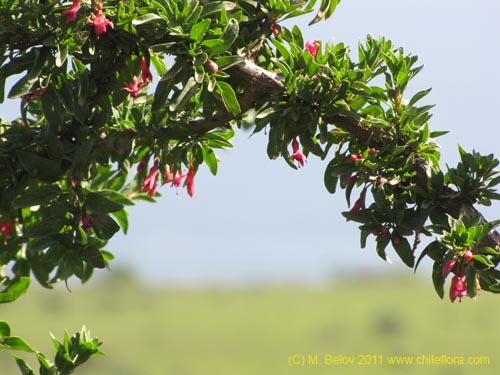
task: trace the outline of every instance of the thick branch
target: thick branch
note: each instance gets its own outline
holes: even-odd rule
[[[276,75],[260,67],[248,60],[245,60],[227,69],[233,80],[243,82],[244,89],[242,94],[238,95],[238,99],[242,113],[243,113],[254,107],[258,101],[270,96],[276,92],[286,92],[286,87],[277,79]],[[234,116],[230,112],[226,110],[217,113],[209,119],[192,120],[191,125],[195,133],[202,134],[219,127],[226,126],[230,121],[234,120]]]

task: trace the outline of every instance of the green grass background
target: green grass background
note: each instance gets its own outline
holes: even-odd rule
[[[320,287],[307,287],[298,285],[262,286],[234,288],[202,288],[146,287],[117,272],[112,278],[79,288],[76,281],[70,282],[71,293],[64,289],[52,291],[34,287],[17,302],[0,306],[0,319],[10,322],[13,335],[19,335],[52,359],[53,349],[48,331],[61,339],[65,327],[73,334],[84,324],[104,342],[102,349],[107,355],[93,358],[76,373],[82,375],[229,374],[422,374],[500,374],[500,355],[498,350],[500,305],[498,297],[484,292],[476,301],[465,299],[462,303],[440,300],[429,283],[411,275],[346,279]],[[406,355],[489,356],[491,364],[482,366],[432,365],[411,366],[379,364],[375,365],[320,365],[289,366],[288,359],[291,354],[318,355],[320,361],[326,355],[358,356],[363,355]],[[0,375],[18,374],[17,366],[6,351],[0,353]],[[22,356],[34,365],[32,354]]]

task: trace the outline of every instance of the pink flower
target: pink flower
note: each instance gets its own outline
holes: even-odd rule
[[[131,97],[134,99],[138,97],[139,96],[139,92],[145,84],[146,83],[138,83],[138,79],[136,75],[135,77],[134,75],[132,83],[125,83],[123,89],[128,92],[129,92]]]
[[[66,16],[66,23],[68,23],[75,22],[77,17],[77,13],[80,7],[80,0],[73,0],[72,6],[68,9],[62,11],[60,15]]]
[[[187,191],[190,197],[192,198],[194,195],[194,181],[195,173],[192,163],[187,174],[186,181]]]
[[[4,220],[0,221],[0,231],[2,235],[4,238],[5,239],[9,238],[14,230],[15,230],[15,226],[13,222],[9,220]]]
[[[151,82],[152,82],[153,79],[152,74],[147,65],[146,59],[143,57],[142,56],[141,69],[141,83],[143,84],[147,84]]]
[[[307,42],[305,45],[305,49],[310,52],[310,53],[314,58],[317,55],[320,45],[319,41],[315,40],[313,43]]]
[[[185,176],[186,178],[186,174],[180,173],[181,172],[177,172],[172,182],[172,186],[176,187],[176,193],[178,196],[179,192],[179,188],[182,184],[182,181]]]
[[[291,157],[293,161],[294,160],[298,162],[298,166],[304,166],[304,164],[307,160],[304,154],[300,151],[299,146],[299,142],[298,142],[296,137],[295,137],[292,142],[292,153]]]
[[[98,3],[98,10],[97,15],[92,14],[90,18],[92,19],[87,22],[93,24],[94,28],[94,32],[96,36],[96,39],[99,40],[101,35],[107,31],[107,26],[109,26],[113,29],[114,28],[114,24],[106,18],[104,14],[103,13],[103,8],[102,3]]]
[[[453,303],[457,297],[461,302],[461,299],[467,295],[466,284],[465,277],[463,276],[455,275],[452,279],[450,289],[450,298]]]
[[[448,275],[452,270],[456,262],[456,260],[454,259],[451,260],[446,262],[443,266],[442,273],[445,278],[448,276]]]
[[[147,192],[150,197],[154,196],[156,194],[159,169],[159,168],[156,162],[155,165],[151,167],[151,168],[148,175],[145,179],[141,187],[141,191]]]

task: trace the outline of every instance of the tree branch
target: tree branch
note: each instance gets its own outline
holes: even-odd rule
[[[243,93],[238,95],[238,99],[242,114],[255,106],[257,102],[278,92],[287,92],[286,87],[278,80],[276,75],[260,67],[247,59],[227,69],[233,80],[243,82]],[[196,134],[202,134],[219,127],[227,126],[229,122],[235,119],[230,112],[226,110],[217,113],[209,119],[202,119],[191,121],[190,125]]]

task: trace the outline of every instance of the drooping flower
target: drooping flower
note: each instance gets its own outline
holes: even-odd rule
[[[159,167],[157,163],[155,163],[151,168],[148,175],[145,179],[141,187],[141,191],[148,192],[148,196],[152,197],[156,194],[158,178],[159,176]]]
[[[134,76],[132,82],[133,83],[125,83],[124,86],[123,90],[127,91],[133,99],[137,98],[139,96],[139,92],[145,84],[141,82],[139,84],[137,76]]]
[[[443,266],[442,273],[444,278],[445,276],[445,279],[452,270],[456,263],[456,260],[454,259],[451,260],[446,262]]]
[[[148,67],[146,60],[143,56],[142,58],[141,67],[141,82],[142,84],[146,84],[151,83],[153,79],[152,74]]]
[[[177,172],[172,182],[172,186],[176,187],[176,194],[179,195],[179,188],[182,184],[183,178],[187,175],[180,172]]]
[[[92,14],[90,18],[92,19],[87,22],[93,24],[94,28],[94,32],[96,36],[96,39],[99,40],[101,35],[107,31],[107,26],[109,26],[113,29],[114,28],[114,24],[106,18],[106,17],[103,13],[103,8],[102,3],[98,3],[98,10],[97,15]]]
[[[1,221],[0,222],[0,231],[4,239],[4,240],[10,237],[13,231],[15,230],[15,226],[13,222],[9,220],[3,220]]]
[[[316,57],[319,49],[320,45],[319,41],[315,40],[313,43],[307,42],[305,45],[305,49],[310,52],[310,54],[314,57]]]
[[[452,279],[450,289],[450,298],[453,303],[458,297],[461,302],[461,299],[467,295],[466,284],[465,277],[463,276],[455,275]]]
[[[77,13],[80,7],[80,0],[73,0],[73,2],[70,8],[62,11],[60,15],[66,16],[66,23],[70,23],[75,22],[77,17]]]
[[[186,183],[188,195],[192,198],[194,195],[194,182],[195,172],[192,164],[191,164],[188,171],[186,179]]]
[[[296,137],[295,137],[292,142],[292,153],[291,157],[293,161],[294,160],[298,162],[298,166],[304,166],[304,164],[307,160],[304,154],[300,151],[299,144]]]

